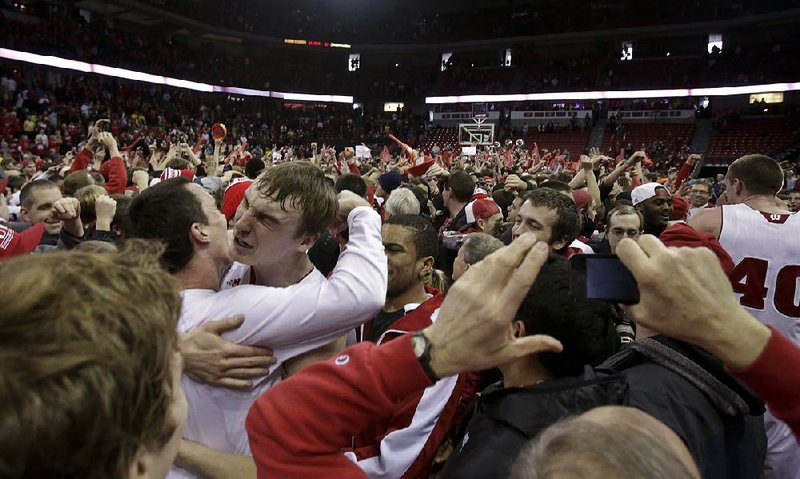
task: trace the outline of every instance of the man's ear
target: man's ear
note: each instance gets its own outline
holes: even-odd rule
[[[29,222],[30,221],[29,212],[27,208],[25,207],[21,207],[20,212],[20,217],[21,221],[25,222]]]
[[[433,270],[434,259],[431,255],[417,260],[418,274],[420,277],[424,277],[430,274]]]
[[[193,243],[205,244],[210,242],[210,238],[207,230],[208,226],[200,223],[193,223],[189,231],[189,236]]]
[[[550,246],[551,251],[559,251],[569,244],[564,237],[563,239],[559,240],[551,245]]]
[[[485,231],[486,220],[478,218],[476,222],[477,227],[482,231]]]
[[[144,447],[140,447],[137,451],[130,465],[128,472],[127,479],[144,479],[148,478],[152,467],[152,459],[150,454]]]
[[[744,183],[739,179],[735,179],[734,182],[734,190],[737,195],[737,196],[741,196],[743,191],[745,187]]]
[[[320,233],[315,233],[311,234],[308,234],[303,237],[302,240],[298,246],[299,250],[305,253],[318,241],[321,235]]]

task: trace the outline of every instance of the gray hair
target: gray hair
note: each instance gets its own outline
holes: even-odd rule
[[[560,421],[550,426],[528,445],[523,448],[514,465],[510,479],[568,479],[614,477],[623,477],[631,479],[691,479],[695,477],[672,449],[664,445],[659,438],[633,423],[624,421],[612,425],[596,423],[578,416]]]
[[[421,208],[420,204],[413,192],[406,188],[398,188],[390,193],[385,205],[385,217],[387,218],[394,215],[405,214],[419,215]]]
[[[462,247],[464,250],[464,261],[469,265],[473,265],[484,259],[487,256],[504,246],[503,242],[496,238],[486,233],[471,233],[466,237]]]

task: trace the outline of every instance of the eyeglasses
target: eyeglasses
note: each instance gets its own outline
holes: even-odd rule
[[[612,235],[619,237],[624,236],[631,238],[635,238],[639,236],[640,232],[639,230],[631,229],[614,228],[610,231]]]

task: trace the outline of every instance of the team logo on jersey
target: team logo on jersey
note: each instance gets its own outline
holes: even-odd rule
[[[786,222],[790,216],[790,214],[774,214],[766,213],[762,212],[762,214],[768,222],[778,224],[782,224]]]

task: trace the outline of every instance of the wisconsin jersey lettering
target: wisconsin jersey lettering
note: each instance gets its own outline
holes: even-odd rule
[[[741,305],[762,322],[774,327],[796,343],[800,343],[800,302],[798,293],[800,277],[800,215],[762,213],[744,204],[722,206],[722,226],[719,241],[731,256],[736,266],[730,274],[730,278]]]

